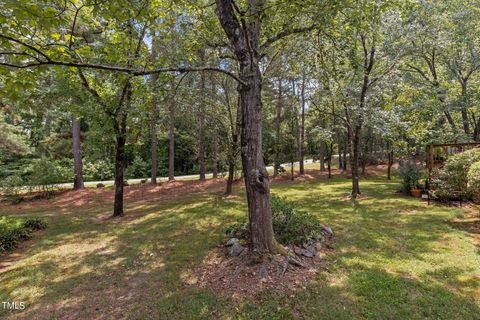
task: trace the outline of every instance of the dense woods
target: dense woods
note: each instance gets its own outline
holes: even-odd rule
[[[149,179],[154,186],[162,176],[174,181],[176,176],[198,174],[201,181],[205,181],[209,172],[215,177],[226,176],[225,192],[231,194],[233,181],[242,177],[246,185],[252,249],[262,253],[274,250],[268,167],[273,166],[273,178],[288,164],[299,162],[299,175],[305,174],[304,160],[319,159],[320,170],[331,170],[333,165],[351,172],[353,200],[362,192],[362,177],[370,164],[388,163],[388,179],[394,162],[407,156],[423,159],[426,145],[430,143],[480,141],[480,108],[478,103],[480,72],[479,4],[474,0],[460,5],[454,0],[432,1],[269,1],[265,0],[169,1],[5,1],[0,6],[0,132],[0,179],[16,185],[29,185],[73,182],[75,190],[84,188],[84,181],[115,180],[114,217],[124,216],[124,180],[135,178]]]

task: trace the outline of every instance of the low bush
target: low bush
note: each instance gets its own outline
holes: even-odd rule
[[[471,199],[475,194],[479,193],[479,187],[478,178],[480,171],[478,165],[476,163],[480,162],[480,149],[472,149],[452,156],[447,159],[443,168],[434,171],[431,176],[431,182],[430,186],[436,196],[444,198],[456,198]]]
[[[478,161],[471,165],[468,171],[467,176],[467,186],[469,191],[472,196],[473,200],[475,200],[475,202],[480,202],[480,161]]]
[[[0,191],[5,198],[6,199],[14,204],[20,203],[24,199],[21,195],[21,190],[24,183],[23,179],[19,176],[12,175],[14,176],[9,176],[1,180],[0,181]]]
[[[0,217],[0,255],[6,251],[14,249],[18,244],[21,241],[27,240],[31,237],[31,233],[37,230],[45,229],[47,225],[43,220],[36,218],[31,218],[24,220],[19,219],[11,217]]]
[[[402,179],[402,190],[405,194],[409,194],[412,189],[417,189],[421,187],[419,182],[422,177],[422,173],[420,168],[417,164],[412,161],[404,161],[399,168],[399,174]]]
[[[29,229],[32,231],[35,231],[45,229],[47,226],[46,222],[38,218],[29,218],[24,221],[23,226],[24,228]]]
[[[294,204],[283,197],[282,198],[272,193],[270,203],[272,212],[273,226],[275,237],[277,241],[283,244],[294,244],[299,245],[308,241],[321,238],[321,224],[315,216],[307,212],[296,209]],[[248,239],[250,235],[249,226],[248,222],[240,222],[226,228],[226,234],[233,237]]]

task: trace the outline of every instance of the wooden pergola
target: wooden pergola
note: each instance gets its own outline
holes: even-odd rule
[[[455,143],[437,144],[433,144],[427,145],[426,150],[426,163],[429,174],[436,166],[436,164],[443,164],[448,157],[448,156],[466,151],[467,150],[475,148],[480,148],[480,141],[475,143]],[[441,150],[442,154],[445,157],[442,159],[438,159],[438,155],[437,150]]]

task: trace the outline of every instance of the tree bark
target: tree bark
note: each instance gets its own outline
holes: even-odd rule
[[[360,136],[361,126],[356,125],[353,133],[353,137],[351,149],[351,154],[354,155],[350,157],[351,161],[352,181],[352,199],[356,199],[356,197],[360,194],[359,179],[359,167],[360,145]]]
[[[323,141],[320,142],[319,154],[320,168],[320,172],[324,172],[325,170],[325,142]]]
[[[172,94],[168,108],[169,114],[169,143],[168,178],[169,181],[175,181],[175,176],[174,172],[175,168],[175,105],[174,107],[175,101],[175,92],[174,94],[175,88],[175,82],[172,78],[171,83],[171,90]]]
[[[469,136],[471,135],[469,122],[467,110],[468,99],[467,96],[467,88],[468,80],[466,79],[461,79],[462,95],[462,104],[461,109],[462,121],[465,134]]]
[[[198,118],[199,124],[199,133],[198,135],[199,151],[198,155],[199,159],[199,178],[200,182],[206,182],[206,172],[205,149],[205,73],[202,72],[200,75],[200,97]]]
[[[387,177],[388,180],[391,180],[391,169],[393,165],[394,159],[394,154],[393,150],[391,146],[391,142],[388,141],[387,144],[388,160]]]
[[[263,160],[262,143],[262,101],[261,97],[262,87],[262,76],[259,66],[260,52],[259,39],[262,7],[264,2],[260,0],[253,0],[249,1],[248,13],[249,21],[242,20],[242,26],[237,17],[231,0],[217,0],[217,13],[221,24],[230,42],[231,46],[239,64],[239,76],[243,83],[238,88],[240,98],[241,118],[241,151],[249,214],[250,236],[250,247],[252,251],[262,254],[272,252],[274,248],[274,242],[272,218],[269,200],[270,200],[269,177]]]
[[[213,162],[212,175],[213,179],[217,179],[218,177],[218,137],[216,132],[214,132],[213,141]]]
[[[74,169],[74,190],[84,189],[83,171],[83,167],[81,147],[81,139],[80,122],[78,118],[72,116],[72,133],[73,147]]]
[[[151,117],[151,175],[151,179],[150,183],[155,186],[157,185],[157,169],[158,165],[157,158],[157,149],[158,141],[157,132],[158,110],[159,112],[158,99],[158,90],[157,85],[158,75],[152,77],[152,83],[154,87],[153,92],[152,110]]]
[[[282,80],[280,77],[278,80],[278,94],[276,107],[275,130],[275,154],[274,167],[274,171],[273,175],[274,177],[278,175],[279,168],[281,163],[280,162],[280,147],[281,143],[280,134],[281,124],[282,102],[282,97],[283,93]]]
[[[305,112],[306,100],[305,96],[306,76],[304,72],[302,77],[301,98],[301,119],[300,132],[299,153],[299,167],[300,175],[304,175],[305,173],[304,162],[304,152],[305,134]]]
[[[230,125],[231,139],[229,146],[228,157],[228,175],[225,195],[229,195],[232,193],[234,177],[235,177],[235,169],[237,160],[238,148],[238,141],[240,133],[241,127],[241,118],[240,99],[239,95],[237,98],[236,109],[236,118],[233,117],[232,106],[230,102],[227,85],[225,85],[224,88],[225,95],[228,109],[228,113]]]

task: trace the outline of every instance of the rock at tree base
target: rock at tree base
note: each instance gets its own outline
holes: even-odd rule
[[[322,233],[329,237],[333,237],[333,231],[330,227],[323,225],[321,225],[320,230]]]
[[[231,238],[231,240],[230,238],[226,244],[226,246],[231,246],[235,244],[235,243],[239,243],[239,239],[235,238]]]
[[[310,246],[309,249],[305,249],[297,247],[294,247],[294,253],[300,256],[304,256],[306,257],[313,258],[316,254],[315,248],[312,246]]]
[[[244,250],[245,248],[242,246],[237,242],[231,246],[231,247],[229,251],[229,255],[233,257],[240,255]]]

